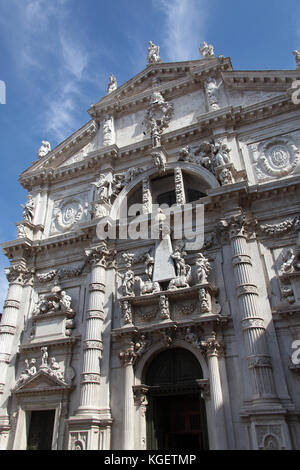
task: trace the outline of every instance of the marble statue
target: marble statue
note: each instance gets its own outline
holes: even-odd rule
[[[300,52],[298,50],[295,50],[294,49],[293,54],[295,57],[295,58],[297,69],[300,69]]]
[[[42,141],[41,144],[41,146],[38,151],[38,158],[40,159],[47,155],[51,150],[51,146],[49,142],[47,141]]]
[[[214,51],[214,47],[211,45],[209,45],[205,42],[204,41],[202,45],[199,49],[199,51],[203,58],[208,58],[215,57]]]
[[[148,46],[148,54],[147,61],[148,59],[148,64],[154,63],[161,62],[160,56],[159,55],[159,51],[160,47],[156,45],[151,41],[149,41]]]
[[[211,267],[209,262],[207,258],[201,253],[199,253],[198,257],[195,262],[197,271],[197,275],[199,284],[207,283],[207,279],[208,275],[211,270]]]
[[[23,216],[24,220],[29,221],[27,222],[32,222],[34,215],[35,207],[35,203],[32,196],[29,194],[27,197],[27,203],[24,205],[22,205],[23,211]]]
[[[107,89],[107,94],[109,94],[115,90],[117,89],[117,81],[115,76],[111,73],[110,73],[108,86]]]

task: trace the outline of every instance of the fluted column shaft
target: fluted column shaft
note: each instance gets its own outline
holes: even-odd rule
[[[244,335],[246,351],[251,378],[253,397],[275,396],[275,388],[272,368],[271,359],[268,353],[268,348],[266,340],[264,320],[260,313],[258,291],[255,281],[251,256],[249,253],[246,234],[243,224],[233,228],[230,232],[232,255],[232,260],[235,278],[236,290],[241,318],[242,327]]]
[[[223,349],[213,334],[213,336],[207,342],[206,349],[209,369],[210,385],[211,409],[213,416],[213,427],[215,435],[215,449],[218,450],[227,449],[226,421],[225,420],[224,405],[219,366],[219,357],[223,350]]]
[[[88,308],[86,314],[86,330],[83,345],[83,364],[81,378],[80,405],[77,410],[77,414],[95,413],[95,411],[100,409],[100,379],[101,373],[100,366],[100,362],[102,355],[102,332],[104,317],[104,311],[103,307],[105,291],[106,268],[105,261],[100,251],[100,257],[95,252],[92,260],[91,281],[89,287],[89,291]]]
[[[134,344],[132,343],[129,348],[125,350],[120,353],[120,358],[122,362],[123,370],[123,418],[122,422],[123,426],[122,433],[122,450],[130,450],[134,449],[134,397],[133,393],[134,375],[133,365],[135,356],[134,349]]]
[[[20,265],[16,265],[7,270],[7,276],[9,283],[9,287],[6,300],[4,304],[4,308],[0,328],[0,393],[3,393],[9,364],[11,357],[15,334],[17,329],[19,318],[19,314],[25,278],[28,272],[24,266]]]

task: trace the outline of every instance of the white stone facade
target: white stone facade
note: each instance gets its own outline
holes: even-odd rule
[[[176,448],[175,437],[207,434],[198,448],[221,449],[300,449],[300,365],[292,361],[293,341],[300,340],[300,107],[291,100],[292,83],[300,78],[300,69],[283,71],[234,71],[229,58],[217,57],[211,47],[204,44],[200,60],[174,63],[162,63],[157,50],[149,55],[146,68],[122,86],[114,85],[100,101],[91,107],[89,122],[54,149],[44,143],[35,163],[20,176],[20,182],[29,192],[27,204],[23,206],[23,220],[17,223],[17,239],[1,244],[11,264],[7,271],[9,288],[0,327],[0,449],[32,449],[30,429],[33,412],[50,411],[53,417],[50,448],[55,449],[131,449]],[[186,240],[176,240],[161,211],[156,214],[157,231],[165,238],[136,239],[115,237],[100,241],[96,225],[107,216],[124,228],[124,204],[127,200],[128,206],[139,203],[147,228],[156,203],[171,202],[178,206],[204,204],[204,245],[198,249],[189,249]],[[186,397],[201,397],[203,415],[201,431],[163,428],[163,437],[158,436],[155,413],[150,408],[158,397]],[[167,350],[170,357],[185,350],[203,372],[188,382],[149,383],[151,363]],[[150,438],[149,421],[154,427],[154,439]]]

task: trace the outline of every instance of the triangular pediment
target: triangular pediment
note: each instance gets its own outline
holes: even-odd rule
[[[70,388],[69,386],[61,380],[54,376],[43,370],[39,370],[35,375],[28,379],[23,383],[19,385],[15,388],[15,393],[45,392],[58,390],[57,391]]]
[[[182,81],[194,79],[193,75],[194,71],[200,73],[202,68],[205,71],[218,68],[227,69],[231,70],[231,63],[229,58],[220,60],[216,57],[209,59],[203,59],[191,61],[164,63],[157,63],[148,65],[145,69],[125,83],[109,94],[101,98],[89,111],[91,115],[97,110],[107,107],[112,104],[117,100],[125,101],[131,98],[138,97],[157,84],[162,89],[172,88]]]

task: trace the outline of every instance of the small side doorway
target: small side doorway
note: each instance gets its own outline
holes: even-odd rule
[[[55,410],[34,410],[31,412],[27,444],[27,450],[51,450],[52,446],[53,433],[55,416]]]

